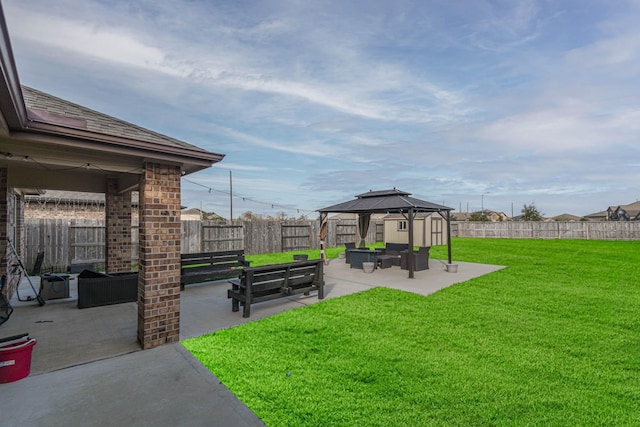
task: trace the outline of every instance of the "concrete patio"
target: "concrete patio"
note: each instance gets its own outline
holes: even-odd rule
[[[30,377],[11,383],[0,384],[0,423],[4,426],[112,425],[161,426],[261,426],[262,422],[179,344],[171,344],[142,352],[136,338],[137,304],[130,303],[83,309],[77,309],[76,280],[70,280],[70,299],[49,300],[42,308],[35,301],[19,302],[15,297],[12,301],[15,311],[9,320],[0,327],[0,338],[27,332],[38,341],[34,349]],[[333,259],[325,269],[325,299],[339,297],[381,286],[427,295],[449,286],[504,268],[500,266],[460,263],[456,274],[446,272],[442,261],[430,260],[430,269],[416,272],[414,279],[409,279],[406,272],[398,267],[377,270],[370,274],[349,267],[343,260]],[[188,286],[181,294],[181,340],[256,320],[291,309],[320,302],[316,296],[299,296],[260,303],[252,306],[250,319],[244,319],[240,312],[232,313],[230,301],[226,297],[227,281]],[[31,291],[27,283],[20,286],[22,297]],[[40,281],[32,279],[37,287]]]

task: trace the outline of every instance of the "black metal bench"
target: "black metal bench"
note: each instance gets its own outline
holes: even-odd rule
[[[291,263],[245,268],[237,279],[228,280],[232,286],[228,291],[228,298],[232,298],[232,312],[239,312],[239,305],[243,305],[243,317],[249,317],[251,304],[298,294],[308,295],[311,291],[318,290],[318,299],[324,299],[323,260],[300,261]]]
[[[244,251],[240,250],[232,251],[208,252],[203,253],[181,254],[181,290],[184,290],[185,285],[210,281],[227,279],[237,277],[242,273],[242,269],[250,266],[250,261],[246,261]]]

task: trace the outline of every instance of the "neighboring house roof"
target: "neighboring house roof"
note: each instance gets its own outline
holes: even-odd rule
[[[566,221],[570,222],[575,221],[581,221],[582,217],[566,213],[565,213],[558,215],[551,218],[551,220],[558,221]]]
[[[610,206],[607,210],[607,219],[615,221],[634,221],[640,219],[640,202],[636,202],[628,205]]]
[[[593,220],[640,220],[640,200],[632,203],[624,205],[613,205],[608,207],[607,210],[593,213],[583,216],[586,218]]]
[[[192,209],[183,209],[181,212],[181,218],[184,219],[198,220],[202,220],[202,211],[199,211],[201,210],[194,208],[190,208]]]
[[[504,221],[510,221],[511,219],[508,215],[503,212],[498,212],[485,209],[484,214],[488,220],[493,222]],[[470,221],[474,214],[480,216],[480,211],[468,213],[469,212],[452,212],[451,216],[457,221]]]
[[[589,219],[592,220],[606,220],[608,215],[608,213],[605,209],[605,211],[601,211],[585,215],[584,217]]]
[[[452,212],[451,215],[453,219],[454,217],[456,221],[468,221],[470,218],[472,214],[467,212]]]
[[[485,210],[484,213],[490,220],[494,222],[503,221],[508,221],[509,219],[508,215],[507,215],[503,212],[499,212],[487,210]]]
[[[191,208],[189,209],[185,209],[181,211],[181,215],[182,219],[187,219],[208,220],[225,220],[214,212],[206,212],[201,210],[197,208]]]

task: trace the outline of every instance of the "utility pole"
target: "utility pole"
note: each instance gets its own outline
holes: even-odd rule
[[[234,220],[233,219],[233,198],[232,179],[232,172],[233,171],[229,170],[229,176],[230,196],[230,221]]]
[[[489,194],[490,194],[490,192],[486,192],[481,195],[481,214],[484,215],[484,195]]]

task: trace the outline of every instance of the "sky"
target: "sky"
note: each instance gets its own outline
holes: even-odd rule
[[[244,213],[316,218],[318,209],[345,201],[370,190],[401,189],[419,198],[469,212],[484,208],[516,215],[530,203],[547,217],[567,213],[580,216],[640,200],[640,0],[544,0],[540,1],[426,0],[308,1],[298,0],[230,1],[164,0],[2,0],[21,83],[84,106],[226,156],[211,168],[182,178],[182,205],[237,218]]]

